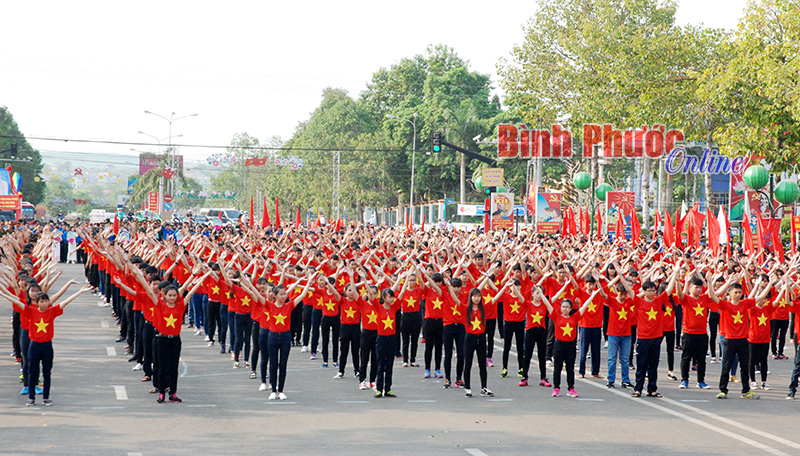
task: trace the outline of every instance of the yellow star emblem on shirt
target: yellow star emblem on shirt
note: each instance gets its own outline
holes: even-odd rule
[[[621,319],[627,320],[627,315],[628,313],[624,307],[620,310],[616,312],[618,313],[618,318]]]
[[[570,296],[574,296],[574,292],[575,292],[574,288],[570,288]]]
[[[543,315],[538,313],[536,313],[531,315],[532,322],[535,324],[537,324],[541,323],[543,319]]]
[[[456,303],[455,305],[451,307],[452,314],[454,315],[458,315],[460,316],[461,314],[458,308],[458,306]]]
[[[341,277],[339,280],[339,285],[342,286],[345,284],[345,280],[344,277]]]
[[[567,325],[561,327],[563,333],[565,337],[571,337],[572,335],[572,331],[573,329],[569,323],[565,324]]]
[[[369,314],[367,315],[368,321],[368,323],[372,324],[373,323],[377,323],[377,314],[374,310]]]
[[[219,288],[219,287],[215,285],[215,286],[211,288],[212,292],[212,294],[216,295],[219,294],[220,289]]]
[[[275,323],[277,325],[285,325],[285,319],[288,317],[285,315],[279,314],[275,314],[277,315],[274,315]]]
[[[242,306],[245,307],[249,307],[251,301],[249,297],[247,296],[245,296],[242,300]]]
[[[355,314],[356,314],[356,310],[351,307],[351,308],[346,309],[345,312],[347,318],[350,319],[354,318]]]
[[[327,307],[327,310],[332,311],[333,311],[335,307],[335,303],[333,301],[329,301],[324,303],[325,307]]]
[[[657,315],[657,311],[653,308],[651,308],[647,313],[646,311],[646,315],[648,315],[648,320],[656,320]]]
[[[493,297],[488,295],[487,295],[483,297],[484,301],[484,304],[489,304],[493,299]]]
[[[665,311],[665,315],[670,316],[672,316],[672,308],[670,307],[666,307]]]
[[[732,315],[732,317],[734,321],[734,323],[743,323],[743,316],[744,316],[740,311],[736,311],[738,312],[734,315]]]
[[[365,287],[361,287],[359,290],[359,294],[361,295],[365,295],[367,293],[367,289]]]
[[[40,321],[35,323],[37,327],[37,333],[40,332],[46,332],[49,324],[43,321],[43,318],[41,318]]]
[[[479,330],[481,325],[481,320],[477,317],[476,316],[472,322],[471,321],[472,326],[472,330],[475,331]]]
[[[166,327],[170,327],[175,328],[175,324],[177,320],[178,319],[174,318],[173,314],[170,314],[168,317],[164,317],[164,319],[166,323]]]
[[[443,302],[437,298],[436,299],[432,301],[433,307],[438,310],[442,308],[442,306]]]
[[[413,297],[409,297],[405,300],[407,304],[407,305],[409,308],[413,308],[415,305],[417,301]]]
[[[384,320],[382,320],[382,322],[384,325],[384,329],[393,329],[394,320],[387,316],[388,317]]]
[[[519,308],[521,307],[515,300],[514,303],[509,306],[510,308],[512,313],[519,313]]]
[[[188,269],[184,267],[185,274],[188,275],[190,272]]]
[[[597,305],[593,303],[590,303],[588,306],[588,311],[594,313],[596,309]]]
[[[264,312],[265,316],[265,321],[268,322],[269,322],[270,316],[269,312],[267,311]]]
[[[693,308],[695,311],[697,316],[703,315],[703,311],[706,310],[699,304],[698,303],[697,307]]]
[[[786,302],[785,299],[782,299],[779,303],[778,307],[783,308],[787,307],[786,306]]]
[[[320,297],[317,299],[317,303],[318,307],[322,307],[324,305],[324,301],[322,297]]]
[[[762,315],[757,317],[759,326],[764,325],[766,325],[766,322],[768,319],[766,315]]]

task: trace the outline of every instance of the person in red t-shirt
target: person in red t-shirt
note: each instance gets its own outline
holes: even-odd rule
[[[396,397],[391,388],[392,384],[392,380],[394,357],[397,349],[395,336],[396,330],[396,315],[400,302],[395,299],[395,294],[393,290],[388,288],[381,291],[380,305],[376,306],[376,310],[378,315],[378,334],[376,342],[377,373],[376,384],[377,390],[375,396],[376,398],[385,397]]]
[[[468,298],[468,305],[466,309],[466,336],[464,342],[464,373],[463,373],[465,393],[465,397],[472,397],[471,386],[471,367],[473,359],[473,355],[477,354],[478,363],[481,386],[481,396],[491,397],[493,394],[487,387],[486,340],[486,320],[481,290],[477,288],[473,288],[469,293]]]
[[[681,383],[678,388],[684,389],[688,388],[690,368],[690,362],[697,362],[697,387],[703,389],[711,388],[705,383],[706,360],[706,354],[708,347],[708,338],[707,327],[709,304],[709,298],[701,293],[705,282],[701,275],[694,274],[685,284],[683,289],[678,288],[679,298],[682,302],[683,314],[683,319],[682,323],[684,340],[682,344],[681,363]]]
[[[554,325],[556,341],[553,348],[554,366],[553,397],[558,397],[560,394],[561,372],[564,367],[566,372],[569,397],[579,397],[574,388],[577,328],[581,317],[600,290],[596,290],[580,307],[577,312],[572,312],[574,303],[571,299],[565,298],[560,301],[560,308],[557,312],[543,293],[541,288],[537,288],[534,298],[542,300],[547,308]]]
[[[725,328],[725,339],[723,347],[723,362],[719,384],[720,392],[717,396],[718,400],[727,398],[731,367],[734,359],[738,356],[740,362],[742,391],[741,397],[745,399],[758,399],[759,397],[750,390],[749,375],[749,344],[747,340],[749,329],[749,310],[755,306],[757,302],[763,302],[769,292],[769,287],[753,299],[757,292],[757,288],[753,289],[748,299],[742,299],[742,286],[738,281],[742,279],[741,275],[735,275],[728,279],[722,289],[728,289],[729,301],[719,299],[715,286],[715,281],[709,280],[708,296],[716,305],[720,312],[720,316]]]
[[[756,303],[756,306],[749,310],[749,320],[750,324],[748,334],[750,367],[751,388],[755,389],[758,385],[756,382],[756,370],[760,371],[761,377],[761,389],[766,391],[770,389],[766,382],[768,374],[768,359],[770,344],[770,321],[774,307],[778,305],[781,300],[788,299],[785,293],[787,288],[781,288],[781,291],[771,297],[772,301],[772,305],[766,305],[763,303]],[[770,282],[759,280],[755,288],[760,292],[772,285]]]
[[[584,287],[577,289],[576,296],[583,301],[587,300],[594,291],[599,290],[601,294],[596,299],[594,304],[590,305],[586,312],[580,320],[580,326],[579,330],[580,338],[580,348],[579,377],[584,378],[586,371],[586,359],[591,349],[591,377],[600,379],[603,378],[600,374],[600,357],[603,317],[603,313],[602,309],[605,307],[603,303],[607,297],[605,291],[600,287],[599,276],[588,275],[584,277]]]
[[[33,380],[29,389],[27,406],[34,406],[36,393],[33,383],[39,376],[41,363],[43,382],[42,392],[44,405],[49,406],[54,405],[50,399],[51,373],[54,355],[52,344],[52,339],[54,335],[54,319],[63,314],[63,309],[81,294],[92,290],[91,285],[86,285],[78,291],[61,302],[51,305],[49,296],[41,291],[34,299],[33,305],[27,306],[15,296],[0,288],[0,293],[24,314],[30,324],[29,336],[30,342],[26,358],[27,362],[28,378]]]
[[[503,368],[501,372],[501,378],[507,377],[508,371],[508,360],[512,342],[516,342],[516,347],[518,366],[518,374],[520,378],[523,377],[524,354],[524,337],[526,310],[523,297],[520,290],[521,282],[511,276],[493,299],[493,305],[502,302],[503,313],[502,317],[504,321],[503,334],[504,346],[502,360]]]
[[[415,275],[408,276],[403,282],[403,287],[398,295],[398,299],[401,303],[402,317],[401,325],[402,341],[403,367],[418,367],[416,360],[419,336],[422,325],[422,315],[420,311],[420,307],[423,297],[423,289],[419,285],[422,281],[420,273],[414,269]]]

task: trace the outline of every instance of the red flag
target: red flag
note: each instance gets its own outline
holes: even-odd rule
[[[254,203],[253,196],[251,196],[250,207],[250,211],[248,219],[248,226],[251,228],[255,227],[254,226]]]
[[[573,211],[571,207],[568,207],[569,215],[569,224],[568,228],[569,230],[570,236],[574,236],[577,234],[577,230],[574,211]]]
[[[660,214],[657,209],[655,213],[655,220],[653,229],[652,234],[652,240],[656,240],[657,232],[660,225],[662,221],[660,215]]]
[[[567,211],[563,211],[562,214],[562,219],[561,234],[562,238],[565,238],[569,236],[569,230],[568,226],[569,222],[569,212]]]
[[[281,224],[279,210],[279,197],[276,197],[276,203],[275,216],[276,220],[275,225],[276,229],[280,228]]]
[[[617,215],[617,220],[615,236],[615,241],[622,243],[625,239],[624,222],[624,216],[622,212],[618,210]]]
[[[252,166],[253,164],[253,158],[247,158],[245,161],[245,167]]]
[[[265,228],[271,224],[269,213],[268,214],[267,201],[266,197],[265,195],[263,201],[263,205],[262,224],[261,222],[262,228]]]
[[[641,235],[641,227],[636,214],[635,211],[633,211],[631,217],[632,244],[635,246],[639,243]]]
[[[793,257],[796,253],[796,236],[798,223],[800,223],[800,217],[796,216],[792,216],[790,220],[791,231],[791,250]]]
[[[707,213],[708,244],[709,248],[711,248],[715,259],[719,257],[720,243],[720,230],[719,221],[713,213],[712,207],[709,207]]]
[[[584,235],[588,237],[590,233],[591,227],[591,218],[588,206],[585,210],[585,218]]]
[[[676,248],[683,249],[682,236],[683,226],[684,222],[680,215],[680,208],[676,208],[676,220],[675,235],[674,244]]]
[[[318,215],[312,227],[313,228],[319,228],[321,225],[321,214],[318,210]]]
[[[760,212],[757,216],[757,223],[759,247],[760,248],[771,251],[777,254],[780,262],[784,263],[784,251],[780,236],[780,226],[782,219],[762,219]]]
[[[425,230],[425,216],[424,212],[422,216],[421,231],[424,232]]]
[[[665,246],[669,246],[674,245],[675,241],[675,237],[674,228],[670,216],[669,212],[665,209],[664,232],[664,236],[663,240]]]
[[[409,234],[411,231],[411,227],[409,219],[409,215],[406,211],[405,217],[406,231],[405,229],[406,234]]]
[[[113,227],[113,231],[115,235],[119,235],[119,229],[120,231],[118,218],[118,214],[115,210],[114,224]]]
[[[742,240],[745,254],[749,256],[753,254],[755,250],[753,242],[751,226],[748,217],[747,210],[743,214],[743,224],[742,226],[743,230],[742,235],[743,239]]]
[[[299,229],[301,225],[300,209],[299,205],[297,208],[296,221],[296,229]]]
[[[585,233],[584,232],[584,228],[585,222],[583,208],[579,207],[579,229],[581,234]]]
[[[603,239],[603,221],[602,216],[601,209],[598,205],[597,210],[596,218],[597,222],[597,234],[599,239]]]

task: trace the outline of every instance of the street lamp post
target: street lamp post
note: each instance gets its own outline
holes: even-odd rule
[[[415,177],[415,162],[416,140],[416,127],[415,122],[417,115],[416,113],[413,113],[413,121],[395,116],[390,114],[386,114],[386,118],[401,120],[407,122],[412,125],[413,129],[412,159],[411,181],[409,211],[411,215],[411,220],[413,224],[414,181]]]
[[[177,120],[185,118],[198,116],[198,113],[176,117],[175,116],[175,112],[172,112],[169,117],[164,116],[145,109],[144,114],[150,114],[163,119],[167,121],[169,125],[169,132],[168,141],[169,139],[167,150],[173,147],[172,140],[172,123]],[[176,159],[173,152],[169,157],[169,165],[172,169],[177,167]],[[160,202],[159,213],[163,208],[163,189],[160,193]],[[174,185],[172,180],[169,181],[169,189],[170,193],[174,193]]]

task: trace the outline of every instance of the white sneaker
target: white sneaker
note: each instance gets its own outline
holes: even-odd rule
[[[111,307],[111,304],[107,302],[102,306],[105,307]]]
[[[209,341],[207,345],[209,347],[213,347],[214,345],[214,341]]]
[[[278,396],[276,392],[272,392],[268,398],[268,400],[272,401],[273,400],[277,400]]]
[[[204,339],[205,342],[209,342],[210,340],[209,336],[207,334]]]
[[[361,382],[359,385],[359,389],[361,390],[365,390],[369,388],[367,382]]]
[[[262,383],[259,388],[258,390],[261,391],[266,391],[267,389],[267,385],[266,383]]]
[[[308,346],[303,346],[301,349],[301,353],[305,353],[308,352]]]
[[[281,400],[286,400],[288,399],[286,395],[282,392],[281,391],[278,395],[278,398]]]
[[[608,341],[605,341],[603,349],[604,348],[608,348]]]
[[[771,389],[769,385],[765,382],[762,382],[761,387],[762,390],[766,390],[767,391]]]
[[[244,366],[247,368],[249,368],[251,365],[249,361],[245,361]]]
[[[134,371],[139,371],[143,369],[143,365],[141,363],[137,363],[132,369]]]
[[[753,381],[751,382],[750,383],[750,388],[753,389],[758,389],[758,383],[754,381]]]
[[[332,378],[336,379],[340,379],[343,378],[343,374],[340,372],[339,372]]]
[[[233,368],[236,369],[240,368],[239,367],[239,362],[234,362],[233,364]]]
[[[553,367],[553,363],[552,360],[547,360],[546,362],[546,366],[549,367]]]
[[[195,336],[198,336],[202,334],[203,333],[202,330],[198,329],[195,332]]]
[[[370,388],[374,390],[378,389],[376,388],[376,384],[375,382],[371,382],[370,384]]]
[[[710,364],[716,364],[717,362],[715,357],[711,357],[710,362]]]

